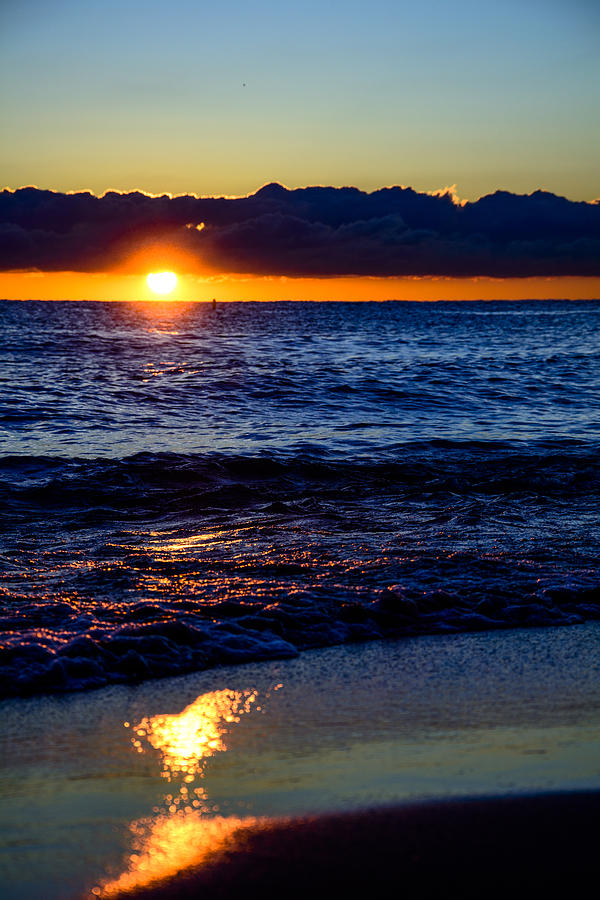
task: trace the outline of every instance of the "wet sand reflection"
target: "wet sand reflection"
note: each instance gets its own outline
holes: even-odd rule
[[[132,728],[131,747],[139,754],[154,750],[160,754],[161,776],[173,785],[172,790],[164,796],[164,807],[154,807],[154,816],[136,820],[131,825],[131,852],[126,858],[123,872],[93,888],[92,895],[100,897],[110,897],[161,881],[189,867],[200,865],[222,852],[239,832],[254,827],[260,820],[253,817],[238,818],[215,815],[219,808],[211,804],[204,788],[193,784],[204,777],[206,761],[217,753],[227,751],[226,737],[231,729],[256,706],[258,695],[255,690],[238,691],[225,689],[210,692],[200,696],[179,714],[163,714],[144,718],[135,725],[125,722],[123,727]]]
[[[207,818],[197,810],[186,808],[175,813],[132,822],[133,845],[126,870],[116,878],[93,888],[92,895],[103,898],[114,897],[126,892],[162,881],[188,868],[200,865],[214,859],[229,846],[240,832],[255,827],[260,820],[250,817],[242,819],[231,817],[219,817]]]
[[[244,691],[220,690],[203,695],[177,715],[159,715],[143,719],[134,729],[132,744],[138,752],[144,752],[144,740],[161,753],[162,776],[170,780],[182,776],[187,782],[202,774],[205,761],[217,752],[227,750],[223,739],[230,726],[239,722],[242,715],[249,712],[257,697],[256,692],[251,690]]]

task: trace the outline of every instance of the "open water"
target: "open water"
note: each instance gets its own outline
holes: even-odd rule
[[[599,508],[600,494],[600,301],[409,303],[237,303],[217,305],[168,303],[5,302],[0,302],[0,693],[4,695],[73,690],[186,672],[224,663],[293,656],[303,649],[379,637],[574,623],[600,618]]]

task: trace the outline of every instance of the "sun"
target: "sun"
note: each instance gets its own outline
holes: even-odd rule
[[[160,272],[153,272],[148,274],[146,280],[149,288],[155,293],[163,295],[171,293],[175,288],[177,284],[177,277],[175,273],[171,271],[162,271]]]

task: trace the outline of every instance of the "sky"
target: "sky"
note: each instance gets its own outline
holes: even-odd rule
[[[277,3],[272,0],[210,4],[196,0],[75,2],[70,0],[4,0],[0,6],[1,104],[4,136],[0,148],[1,183],[13,190],[25,185],[61,192],[88,190],[99,196],[107,190],[242,197],[273,181],[294,188],[310,185],[354,186],[368,193],[387,185],[407,185],[422,193],[453,186],[459,199],[472,201],[499,189],[525,195],[540,189],[580,202],[600,198],[600,53],[600,5],[594,0],[454,0],[331,2]],[[22,277],[0,275],[0,294],[14,297],[26,289]],[[211,279],[230,274],[233,294],[246,275],[274,277],[272,272],[210,272]],[[55,272],[36,282],[42,294],[68,283]],[[191,291],[211,293],[210,282]],[[138,289],[132,279],[123,297]],[[590,275],[578,294],[590,288]],[[438,290],[427,283],[428,297]]]

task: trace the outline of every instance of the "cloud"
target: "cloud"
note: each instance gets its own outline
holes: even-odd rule
[[[521,196],[501,191],[461,205],[451,190],[429,194],[402,187],[389,187],[368,194],[356,188],[310,187],[292,190],[271,183],[248,197],[223,198],[107,192],[101,198],[85,192],[66,194],[29,187],[0,193],[0,268],[4,270],[33,269],[44,271],[107,271],[127,265],[145,249],[161,247],[180,255],[190,270],[211,270],[235,273],[316,277],[355,275],[388,276],[600,276],[600,204],[574,202],[545,191]]]

